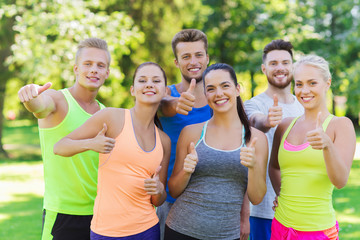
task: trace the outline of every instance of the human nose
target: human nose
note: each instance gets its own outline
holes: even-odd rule
[[[221,88],[217,88],[216,91],[216,96],[222,96],[223,94],[223,90]]]
[[[98,71],[98,67],[96,65],[92,65],[90,71],[93,73],[97,73]]]
[[[191,56],[190,63],[192,64],[196,64],[196,60],[197,61],[195,56]]]

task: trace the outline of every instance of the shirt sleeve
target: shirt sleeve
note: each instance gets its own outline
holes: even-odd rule
[[[244,105],[246,114],[247,114],[248,119],[249,118],[254,114],[259,113],[264,114],[261,110],[258,104],[257,103],[259,102],[255,100],[257,99],[252,98],[252,99],[245,101]]]

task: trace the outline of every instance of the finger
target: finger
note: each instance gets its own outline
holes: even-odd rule
[[[254,137],[251,141],[249,146],[250,148],[254,148],[255,145],[257,140],[257,137]]]
[[[196,85],[196,79],[192,79],[189,87],[187,91],[189,93],[194,94],[195,89]]]
[[[320,128],[322,124],[321,123],[320,116],[321,118],[321,112],[319,112],[317,116],[316,127],[316,128]]]
[[[274,94],[273,97],[274,105],[272,106],[278,106],[278,98],[276,94]]]
[[[39,87],[37,90],[38,91],[37,94],[38,96],[40,94],[51,87],[52,85],[52,83],[50,82],[48,82],[44,85]]]
[[[158,166],[158,167],[152,177],[153,178],[157,177],[159,174],[162,167],[163,166]]]
[[[195,155],[197,154],[195,148],[195,144],[192,142],[191,142],[189,147],[189,151],[191,151],[188,153]]]
[[[103,125],[103,126],[102,130],[98,133],[98,135],[102,135],[105,136],[105,134],[107,131],[107,126],[105,122]]]

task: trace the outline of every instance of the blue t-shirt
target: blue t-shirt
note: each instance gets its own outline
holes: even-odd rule
[[[204,122],[210,119],[212,114],[211,108],[207,105],[200,108],[194,108],[190,111],[188,115],[177,114],[171,117],[160,117],[160,119],[164,132],[170,137],[171,141],[171,152],[169,165],[168,172],[168,181],[170,177],[174,166],[176,154],[176,147],[179,135],[181,131],[185,126],[198,123]],[[169,88],[171,91],[171,96],[176,97],[180,97],[180,95],[175,86],[176,85],[170,85]],[[166,201],[173,203],[175,199],[171,197],[169,193],[168,186],[166,186],[167,196]]]

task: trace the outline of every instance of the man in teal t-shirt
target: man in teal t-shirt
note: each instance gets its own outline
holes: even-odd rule
[[[95,113],[105,107],[95,99],[99,89],[109,75],[110,55],[105,40],[94,38],[90,38],[80,42],[76,56],[74,70],[76,81],[72,87],[58,91],[50,89],[50,82],[42,86],[31,84],[22,87],[18,93],[19,98],[29,112],[33,113],[38,120],[39,131],[44,170],[45,187],[42,240],[56,239],[77,240],[90,240],[90,223],[92,218],[94,201],[96,194],[97,183],[98,153],[87,151],[71,157],[61,157],[53,154],[53,147],[55,143],[81,125]]]

